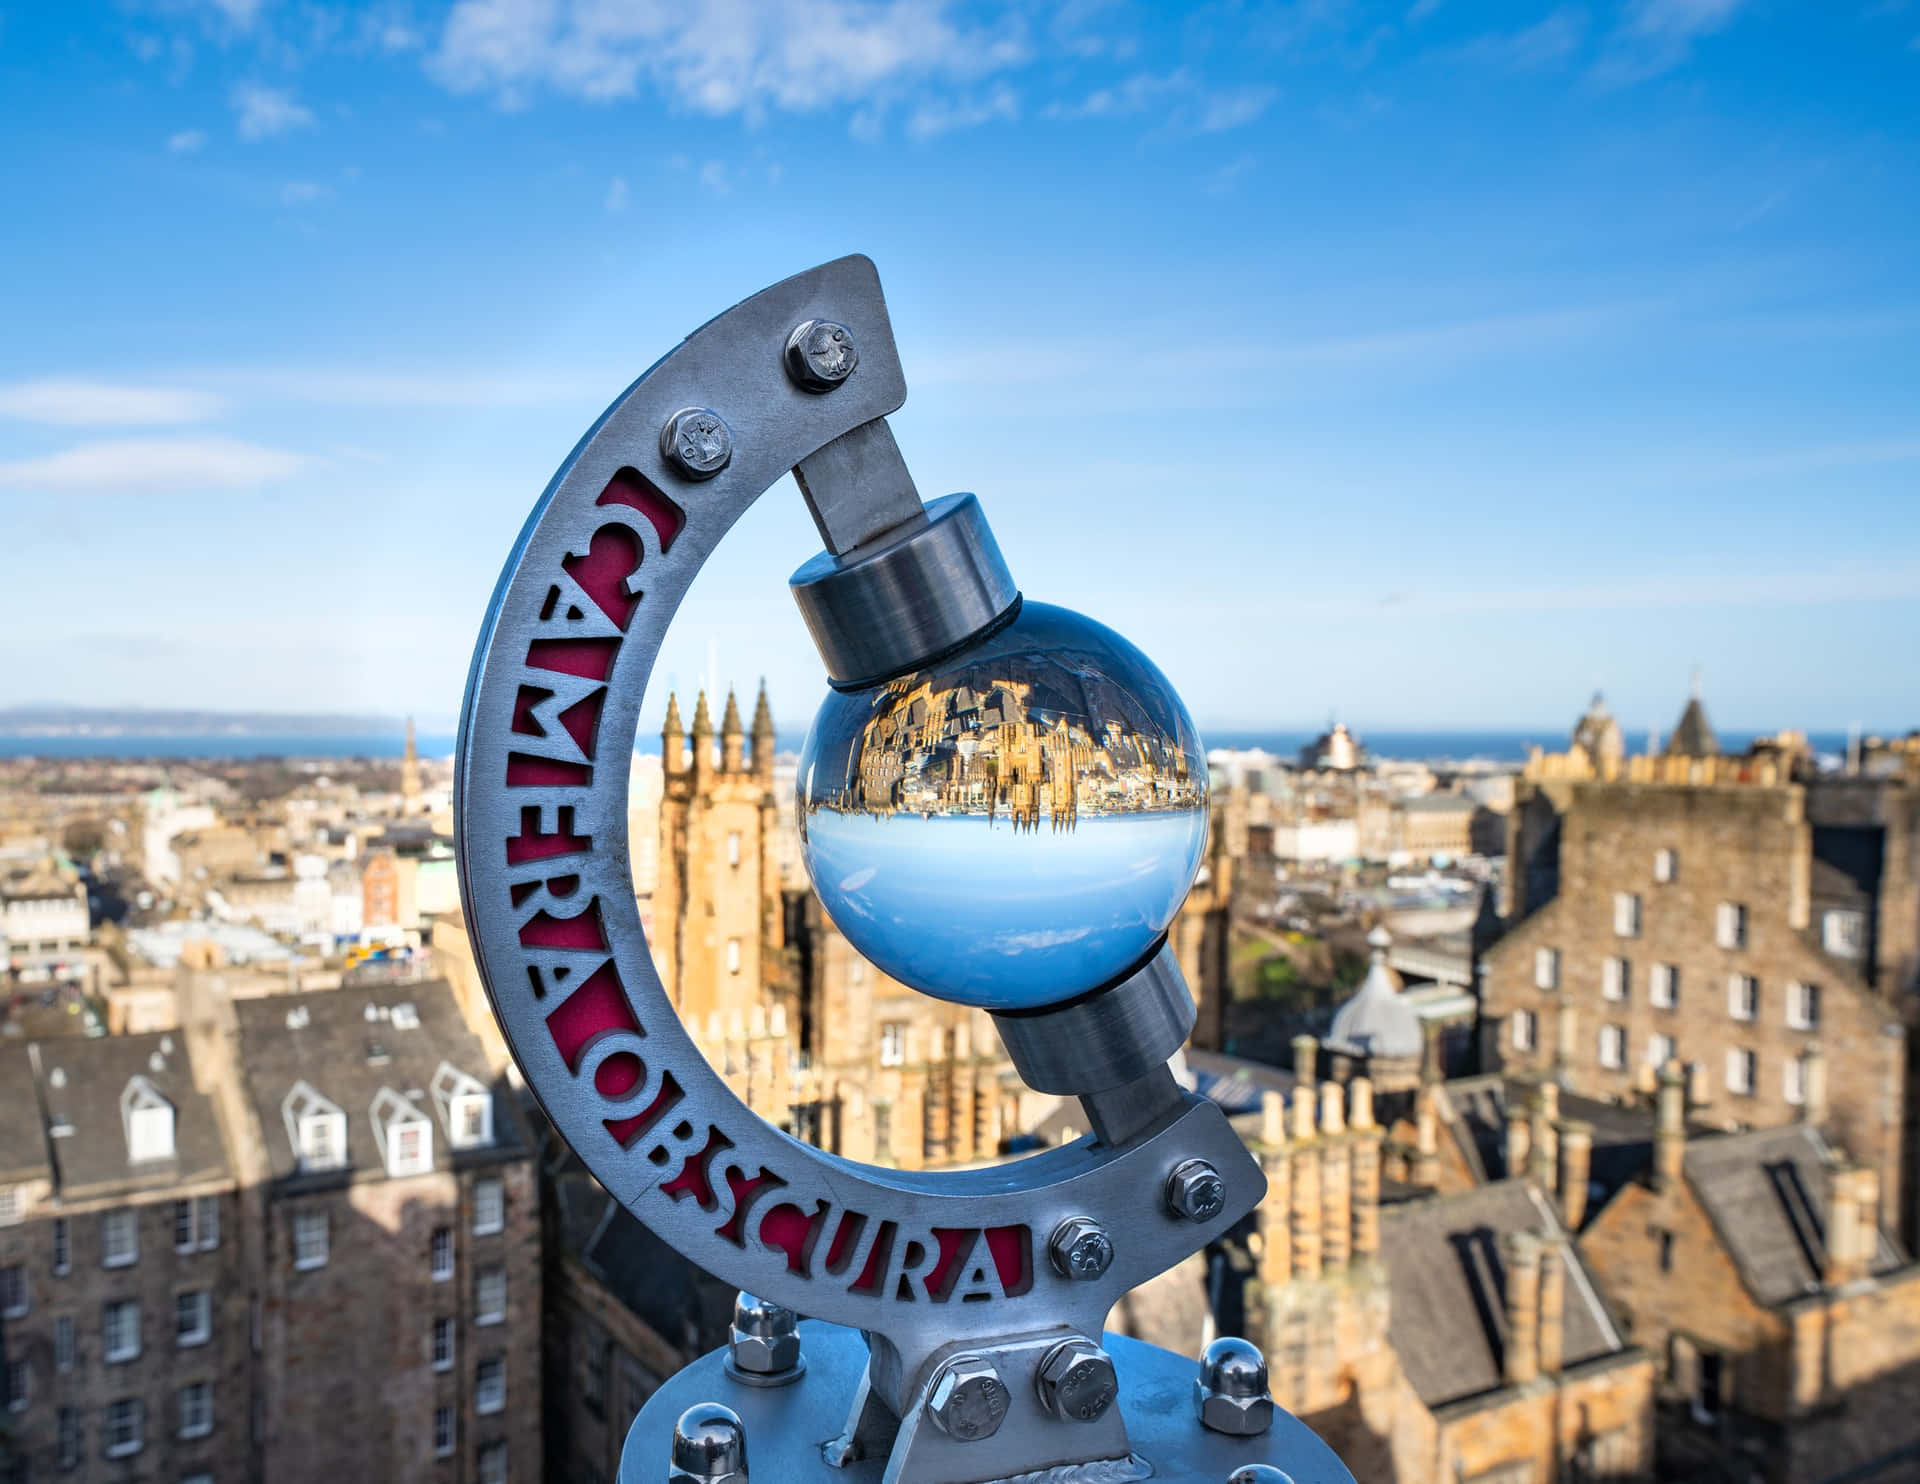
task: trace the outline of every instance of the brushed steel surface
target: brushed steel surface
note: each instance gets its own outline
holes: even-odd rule
[[[1160,1068],[1182,1047],[1195,1022],[1196,1008],[1170,946],[1164,943],[1145,965],[1114,987],[1051,1009],[1022,1014],[995,1014],[994,1023],[1018,1072],[1028,1084],[1040,1092],[1084,1096],[1131,1084]]]

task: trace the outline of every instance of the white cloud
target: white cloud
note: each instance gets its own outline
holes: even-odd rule
[[[1099,118],[1139,113],[1192,86],[1192,79],[1183,69],[1164,75],[1141,73],[1130,76],[1115,86],[1095,90],[1077,103],[1054,103],[1045,110],[1045,117],[1068,119]]]
[[[908,133],[918,139],[927,139],[959,129],[974,127],[988,122],[1010,120],[1018,117],[1019,109],[1017,96],[1010,87],[1000,86],[981,98],[951,101],[929,100],[917,106],[907,120]]]
[[[294,473],[304,460],[292,453],[229,438],[121,440],[80,445],[45,457],[0,464],[0,488],[83,493],[110,492],[137,494],[169,490],[248,489]]]
[[[1550,66],[1567,58],[1579,48],[1585,38],[1588,22],[1587,12],[1573,7],[1561,7],[1534,24],[1514,32],[1489,34],[1478,37],[1453,50],[1451,55],[1465,61],[1517,71],[1530,71]]]
[[[238,131],[243,138],[255,141],[314,124],[314,115],[287,92],[254,84],[239,84],[232,90],[231,102],[238,119]]]
[[[616,177],[610,182],[605,198],[605,210],[611,214],[617,214],[625,211],[629,200],[629,189],[627,181],[622,177]]]
[[[206,7],[217,12],[232,25],[242,29],[249,29],[257,17],[259,9],[259,0],[202,0]]]
[[[1277,95],[1273,88],[1260,87],[1210,94],[1203,97],[1196,127],[1201,132],[1220,132],[1240,127],[1255,121],[1264,113]]]
[[[310,181],[291,181],[282,186],[280,193],[281,204],[290,207],[308,205],[330,198],[333,193],[330,187]]]
[[[701,184],[716,196],[726,196],[731,190],[730,175],[725,162],[716,159],[705,162],[700,168],[699,177]]]
[[[191,129],[178,132],[170,136],[167,142],[168,149],[175,153],[194,153],[203,148],[208,141],[208,136],[203,130]]]
[[[543,89],[600,102],[630,97],[648,83],[682,106],[713,115],[756,112],[768,106],[801,112],[866,99],[928,80],[980,77],[1027,59],[1025,29],[1017,16],[989,28],[953,20],[947,0],[715,0],[694,6],[673,0],[457,0],[429,64],[430,74],[454,92],[489,92],[507,106],[522,106]]]
[[[117,385],[74,379],[56,378],[0,385],[0,417],[61,426],[155,426],[198,421],[213,415],[223,405],[218,397],[185,388]]]
[[[1732,22],[1747,0],[1633,0],[1626,11],[1595,74],[1603,83],[1626,84],[1650,78],[1685,63],[1696,41],[1720,31]]]

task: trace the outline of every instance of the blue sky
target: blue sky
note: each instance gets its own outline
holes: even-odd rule
[[[1114,624],[1160,661],[1204,725],[1308,723],[1331,712],[1372,727],[1570,723],[1598,684],[1633,731],[1672,723],[1697,663],[1716,719],[1729,728],[1920,724],[1920,0],[1597,0],[1593,3],[1323,0],[1195,6],[839,0],[712,4],[547,0],[333,6],[277,0],[0,6],[0,622],[9,634],[0,700],[453,714],[486,597],[529,506],[578,435],[628,380],[691,327],[771,280],[854,249],[881,266],[911,389],[895,427],[923,491],[977,490],[1027,591]],[[798,720],[822,683],[783,580],[818,544],[795,491],[783,484],[748,517],[694,589],[662,667],[681,683],[768,675],[781,715]]]

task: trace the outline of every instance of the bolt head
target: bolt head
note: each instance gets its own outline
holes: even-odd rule
[[[1089,1340],[1076,1338],[1062,1342],[1045,1355],[1036,1373],[1036,1386],[1043,1406],[1055,1416],[1068,1421],[1094,1421],[1105,1413],[1117,1397],[1118,1381],[1114,1363],[1104,1350]]]
[[[994,1435],[1006,1417],[1010,1401],[1009,1392],[994,1366],[982,1356],[960,1356],[948,1361],[939,1372],[927,1403],[928,1415],[945,1433],[959,1441],[971,1441]]]
[[[790,379],[807,392],[822,393],[832,391],[847,380],[858,366],[858,349],[847,326],[827,320],[808,320],[795,327],[786,343],[784,359]]]
[[[703,1403],[687,1409],[676,1422],[673,1434],[668,1484],[747,1484],[745,1428],[737,1413],[717,1403]]]
[[[1194,1393],[1196,1411],[1201,1424],[1211,1431],[1230,1436],[1255,1436],[1270,1430],[1274,1414],[1274,1402],[1265,1394],[1255,1397],[1236,1397],[1212,1390],[1202,1381],[1196,1381]]]
[[[1171,1213],[1180,1218],[1203,1223],[1218,1217],[1225,1208],[1225,1192],[1224,1181],[1215,1167],[1205,1160],[1194,1159],[1183,1162],[1175,1168],[1169,1177],[1166,1190],[1166,1204]]]
[[[1089,1281],[1103,1277],[1113,1261],[1114,1249],[1111,1239],[1099,1223],[1089,1218],[1075,1216],[1062,1221],[1052,1234],[1049,1243],[1049,1256],[1052,1265],[1061,1276],[1074,1280]]]
[[[1228,1476],[1226,1484],[1295,1484],[1291,1476],[1275,1466],[1255,1463],[1241,1466]]]
[[[738,1371],[760,1376],[780,1375],[793,1370],[800,1364],[802,1353],[800,1338],[797,1333],[766,1336],[753,1334],[734,1326],[729,1332],[729,1357]]]
[[[727,466],[732,456],[732,437],[730,428],[718,414],[707,408],[686,408],[674,413],[663,427],[660,438],[662,455],[686,479],[700,481],[712,478]]]

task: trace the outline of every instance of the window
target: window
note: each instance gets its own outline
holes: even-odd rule
[[[1677,1008],[1679,977],[1679,970],[1674,964],[1656,963],[1650,967],[1648,985],[1649,1001],[1655,1009],[1669,1010]]]
[[[495,1267],[481,1270],[475,1275],[475,1325],[493,1325],[505,1322],[507,1303],[507,1282],[504,1268]]]
[[[103,1340],[106,1362],[121,1363],[136,1359],[141,1353],[140,1315],[137,1302],[132,1300],[109,1301],[103,1309]]]
[[[1739,1021],[1752,1021],[1757,1019],[1759,1011],[1759,983],[1753,975],[1733,974],[1728,979],[1728,995],[1729,1013],[1732,1018]]]
[[[1677,879],[1678,858],[1676,850],[1670,849],[1657,850],[1654,859],[1654,879],[1657,883],[1666,884],[1671,883]]]
[[[101,1222],[102,1266],[110,1268],[129,1266],[138,1260],[137,1214],[133,1209],[123,1208],[102,1213]]]
[[[67,1276],[71,1270],[71,1239],[68,1218],[60,1217],[52,1222],[52,1270],[55,1276]]]
[[[873,1106],[875,1158],[890,1158],[892,1153],[891,1148],[891,1116],[892,1108],[890,1102],[876,1102]]]
[[[434,1455],[441,1458],[451,1456],[455,1450],[456,1442],[454,1409],[450,1406],[443,1405],[436,1407],[434,1415]]]
[[[455,1324],[453,1319],[448,1317],[437,1317],[432,1321],[431,1340],[432,1367],[436,1371],[448,1371],[455,1365]]]
[[[328,1263],[330,1250],[329,1214],[324,1210],[295,1212],[293,1219],[293,1246],[294,1266],[296,1271],[306,1271],[324,1266]]]
[[[1747,946],[1748,930],[1748,915],[1745,906],[1734,903],[1723,903],[1718,906],[1716,922],[1716,941],[1720,947],[1728,949],[1743,949]]]
[[[1626,958],[1610,957],[1605,962],[1603,968],[1603,995],[1607,1000],[1621,1002],[1629,999],[1631,964]]]
[[[480,1415],[490,1415],[503,1411],[505,1403],[505,1370],[503,1357],[493,1356],[481,1360],[477,1366],[474,1399],[474,1411]]]
[[[430,1270],[433,1281],[438,1282],[450,1281],[454,1277],[455,1253],[452,1228],[440,1227],[433,1230],[430,1243]]]
[[[1662,1272],[1671,1272],[1673,1268],[1676,1234],[1670,1229],[1658,1229],[1656,1233],[1660,1250],[1659,1264]]]
[[[506,1484],[508,1477],[508,1456],[506,1442],[493,1442],[480,1447],[478,1458],[478,1484]]]
[[[1599,1059],[1602,1066],[1611,1069],[1619,1069],[1625,1066],[1626,1052],[1626,1033],[1625,1028],[1617,1025],[1602,1025],[1599,1034]]]
[[[372,1101],[370,1113],[376,1141],[389,1175],[396,1178],[429,1173],[433,1169],[432,1122],[428,1114],[391,1088],[382,1087]]]
[[[139,1452],[144,1445],[144,1429],[145,1415],[144,1402],[137,1399],[114,1400],[108,1405],[105,1439],[105,1456],[111,1459],[127,1457]]]
[[[735,867],[740,866],[742,853],[741,848],[741,836],[739,832],[729,832],[727,839],[727,849],[728,865]]]
[[[1786,1102],[1793,1106],[1802,1106],[1805,1102],[1805,1067],[1798,1057],[1790,1057],[1783,1062],[1783,1095]]]
[[[731,975],[736,975],[741,972],[742,960],[741,939],[737,938],[728,938],[726,945],[726,972]]]
[[[1822,944],[1825,951],[1834,956],[1850,959],[1859,959],[1865,957],[1867,942],[1866,915],[1859,911],[1831,910],[1824,913],[1822,919]]]
[[[1648,1062],[1657,1069],[1664,1068],[1668,1063],[1677,1059],[1677,1043],[1671,1035],[1656,1033],[1649,1037],[1648,1048]]]
[[[173,1106],[145,1076],[132,1077],[121,1095],[120,1102],[129,1160],[134,1163],[172,1159],[175,1154]]]
[[[1541,948],[1536,950],[1534,962],[1534,982],[1536,987],[1543,990],[1557,990],[1559,986],[1560,968],[1560,953],[1556,948]]]
[[[1641,929],[1641,899],[1637,893],[1619,892],[1613,897],[1613,929],[1615,936],[1629,938],[1637,937]]]
[[[204,1437],[212,1431],[212,1395],[210,1382],[196,1382],[181,1388],[178,1394],[178,1436],[183,1439]]]
[[[302,1172],[308,1173],[342,1168],[348,1163],[346,1118],[344,1112],[302,1079],[296,1082],[283,1101],[283,1118]]]
[[[1510,1037],[1512,1048],[1517,1051],[1532,1051],[1537,1044],[1537,1017],[1532,1010],[1520,1009],[1513,1013],[1510,1023]]]
[[[60,1316],[55,1319],[54,1336],[54,1356],[56,1370],[64,1373],[73,1370],[77,1360],[76,1327],[72,1316]]]
[[[6,1406],[9,1411],[18,1412],[26,1410],[30,1403],[31,1378],[28,1363],[24,1358],[6,1362],[4,1377],[4,1386]]]
[[[186,1348],[207,1343],[211,1336],[211,1294],[208,1289],[177,1294],[175,1298],[175,1339],[177,1348]]]
[[[80,1460],[81,1446],[79,1414],[75,1408],[63,1406],[57,1412],[57,1464],[60,1469],[68,1470],[78,1466]]]
[[[460,1149],[488,1146],[493,1142],[493,1100],[491,1092],[483,1083],[446,1061],[441,1061],[432,1083],[432,1094],[442,1113],[448,1132],[451,1148]]]
[[[18,1225],[23,1218],[24,1201],[20,1188],[12,1186],[0,1187],[0,1226]]]
[[[884,1067],[901,1066],[905,1060],[906,1023],[891,1020],[880,1026],[880,1044],[879,1055],[880,1065]]]
[[[1795,981],[1789,984],[1787,998],[1787,1018],[1789,1027],[1800,1030],[1815,1030],[1819,1024],[1819,989],[1817,985]]]
[[[476,1235],[487,1235],[501,1232],[504,1227],[504,1188],[501,1180],[495,1178],[477,1179],[473,1187],[473,1230]]]
[[[29,1311],[30,1305],[29,1292],[25,1267],[19,1263],[0,1269],[0,1317],[15,1319],[25,1316]]]
[[[189,1199],[174,1201],[174,1245],[177,1253],[190,1253],[199,1247],[197,1211],[199,1202]]]
[[[1755,1053],[1743,1048],[1733,1048],[1726,1053],[1726,1084],[1729,1092],[1743,1096],[1752,1096],[1755,1089]]]

